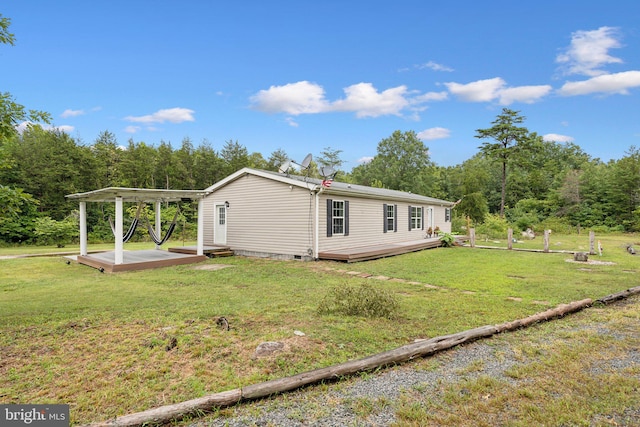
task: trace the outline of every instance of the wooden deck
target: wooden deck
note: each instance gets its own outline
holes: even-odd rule
[[[319,253],[319,259],[324,260],[344,261],[349,263],[374,259],[398,255],[411,252],[419,251],[425,249],[435,248],[441,246],[440,238],[436,237],[407,242],[383,244],[374,245],[333,250]]]
[[[115,252],[111,251],[92,254],[77,257],[77,262],[109,273],[136,270],[140,270],[195,263],[203,261],[208,259],[206,255],[185,254],[153,249],[151,250],[145,250],[125,251],[123,254],[123,264],[115,264]]]
[[[203,254],[208,257],[213,258],[215,257],[232,256],[233,252],[229,246],[213,245],[215,246],[204,246]],[[176,247],[168,248],[168,251],[175,253],[178,253],[196,255],[197,253],[197,246],[182,246],[180,247]]]

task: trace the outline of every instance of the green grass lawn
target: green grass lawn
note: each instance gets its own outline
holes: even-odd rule
[[[570,255],[462,248],[441,248],[356,264],[325,262],[303,263],[236,257],[207,260],[203,263],[229,266],[218,270],[197,270],[191,265],[135,272],[108,274],[74,263],[67,265],[61,257],[0,259],[0,401],[8,403],[70,403],[73,423],[96,421],[337,363],[397,347],[417,339],[447,334],[483,325],[500,323],[530,315],[560,303],[587,298],[597,298],[637,285],[640,259],[627,254],[623,245],[640,240],[631,234],[601,237],[605,253],[591,258],[608,264],[569,263]],[[319,302],[333,287],[370,283],[392,292],[400,301],[400,316],[392,320],[317,314]],[[287,350],[269,358],[254,358],[253,353],[258,343],[278,340],[287,344]],[[584,245],[588,246],[588,236],[566,236],[563,245]],[[354,271],[404,280],[365,279],[349,273]],[[220,330],[215,321],[224,315],[232,326],[230,331]],[[0,249],[0,256],[12,254],[15,249]],[[165,348],[175,338],[177,347]],[[33,248],[21,248],[22,252],[34,252]],[[304,336],[294,335],[295,330],[305,332]]]

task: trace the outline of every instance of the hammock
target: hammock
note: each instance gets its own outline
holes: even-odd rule
[[[135,217],[129,227],[129,228],[123,237],[123,244],[130,240],[133,236],[139,222],[139,219],[143,204],[142,202],[139,202]],[[109,216],[109,222],[114,236],[116,236],[116,230],[112,220],[111,216]]]
[[[145,216],[146,223],[148,232],[151,238],[156,245],[160,246],[168,240],[172,234],[176,226],[177,221],[180,211],[179,207],[178,207],[171,223],[165,236],[161,239],[155,232],[149,221],[147,216]]]

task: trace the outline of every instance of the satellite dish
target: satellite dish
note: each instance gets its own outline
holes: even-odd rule
[[[334,174],[335,172],[334,168],[330,166],[324,166],[320,168],[320,174],[324,177],[326,178]]]
[[[279,168],[279,173],[284,174],[286,174],[288,171],[290,167],[291,163],[291,161],[286,161],[280,165]]]
[[[312,154],[310,152],[304,159],[300,165],[303,169],[307,169],[309,166],[311,162],[312,158]]]

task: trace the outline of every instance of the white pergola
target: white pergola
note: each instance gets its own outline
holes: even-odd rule
[[[79,201],[80,223],[80,256],[88,256],[87,243],[86,202],[115,202],[115,240],[114,265],[123,264],[124,260],[123,223],[123,202],[149,203],[155,205],[155,227],[158,237],[161,233],[161,221],[160,217],[161,203],[166,202],[191,201],[198,200],[197,225],[197,244],[196,251],[197,255],[204,255],[203,199],[208,193],[203,190],[171,190],[153,189],[111,187],[88,192],[66,195],[67,198]]]

